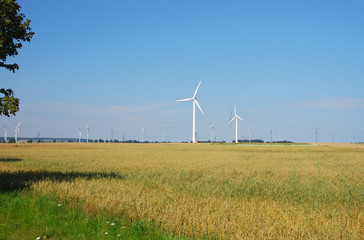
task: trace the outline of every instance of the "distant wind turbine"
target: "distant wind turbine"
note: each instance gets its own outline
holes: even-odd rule
[[[90,126],[89,128],[88,124],[85,124],[87,129],[87,142],[86,140],[87,144],[89,140],[89,132]]]
[[[195,143],[196,143],[196,110],[196,104],[203,115],[203,112],[197,100],[196,95],[201,83],[201,81],[200,81],[196,89],[192,98],[189,98],[185,99],[177,100],[177,102],[186,101],[193,101],[193,118],[192,135],[192,142]]]
[[[235,135],[235,143],[238,143],[238,119],[243,121],[243,119],[237,115],[236,111],[236,107],[234,104],[234,117],[229,121],[229,125],[233,120],[236,120],[236,124]]]
[[[3,123],[4,133],[4,142],[7,143],[7,125],[6,127]]]
[[[142,144],[144,141],[144,131],[145,131],[144,127],[142,127]]]
[[[212,122],[211,129],[211,143],[213,143],[213,136],[214,130],[215,128],[213,123]]]
[[[79,143],[81,143],[81,137],[82,135],[81,128],[79,128]]]
[[[19,128],[21,124],[21,122],[17,123],[19,124],[15,124],[15,141],[17,144],[17,140],[18,134],[20,134]]]

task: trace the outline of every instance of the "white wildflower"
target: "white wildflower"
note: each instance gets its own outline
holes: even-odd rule
[[[60,207],[63,205],[61,204],[56,205],[59,207]]]
[[[108,235],[108,232],[105,232],[105,235]]]
[[[36,240],[40,240],[41,238],[42,237],[37,237]]]
[[[114,226],[115,226],[115,223],[112,223],[109,225]]]

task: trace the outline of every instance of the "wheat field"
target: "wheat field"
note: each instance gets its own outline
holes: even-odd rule
[[[344,144],[293,146],[259,146],[237,145],[187,144],[69,144],[0,144],[0,190],[27,190],[40,195],[44,194],[55,196],[63,201],[81,203],[86,214],[95,215],[106,212],[113,215],[124,216],[131,221],[149,221],[155,223],[163,230],[177,236],[199,239],[364,239],[364,145]]]

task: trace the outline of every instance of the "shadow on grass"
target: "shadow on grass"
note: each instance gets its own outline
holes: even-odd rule
[[[109,173],[89,172],[67,172],[49,171],[41,170],[39,171],[28,171],[6,172],[0,172],[0,192],[8,192],[20,190],[27,188],[32,184],[44,180],[48,180],[60,182],[65,181],[72,181],[76,179],[89,179],[87,180],[107,178],[112,179],[125,179],[125,177],[113,172]]]
[[[17,158],[0,158],[0,162],[16,162],[23,161],[21,159]]]

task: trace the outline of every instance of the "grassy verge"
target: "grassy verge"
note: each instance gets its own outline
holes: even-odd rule
[[[48,196],[38,196],[25,192],[13,192],[9,193],[0,193],[0,240],[15,239],[177,239],[166,233],[163,232],[154,225],[147,222],[139,222],[135,223],[129,222],[121,218],[111,217],[105,214],[87,215],[79,206],[75,206],[65,203],[60,203],[56,198]]]

